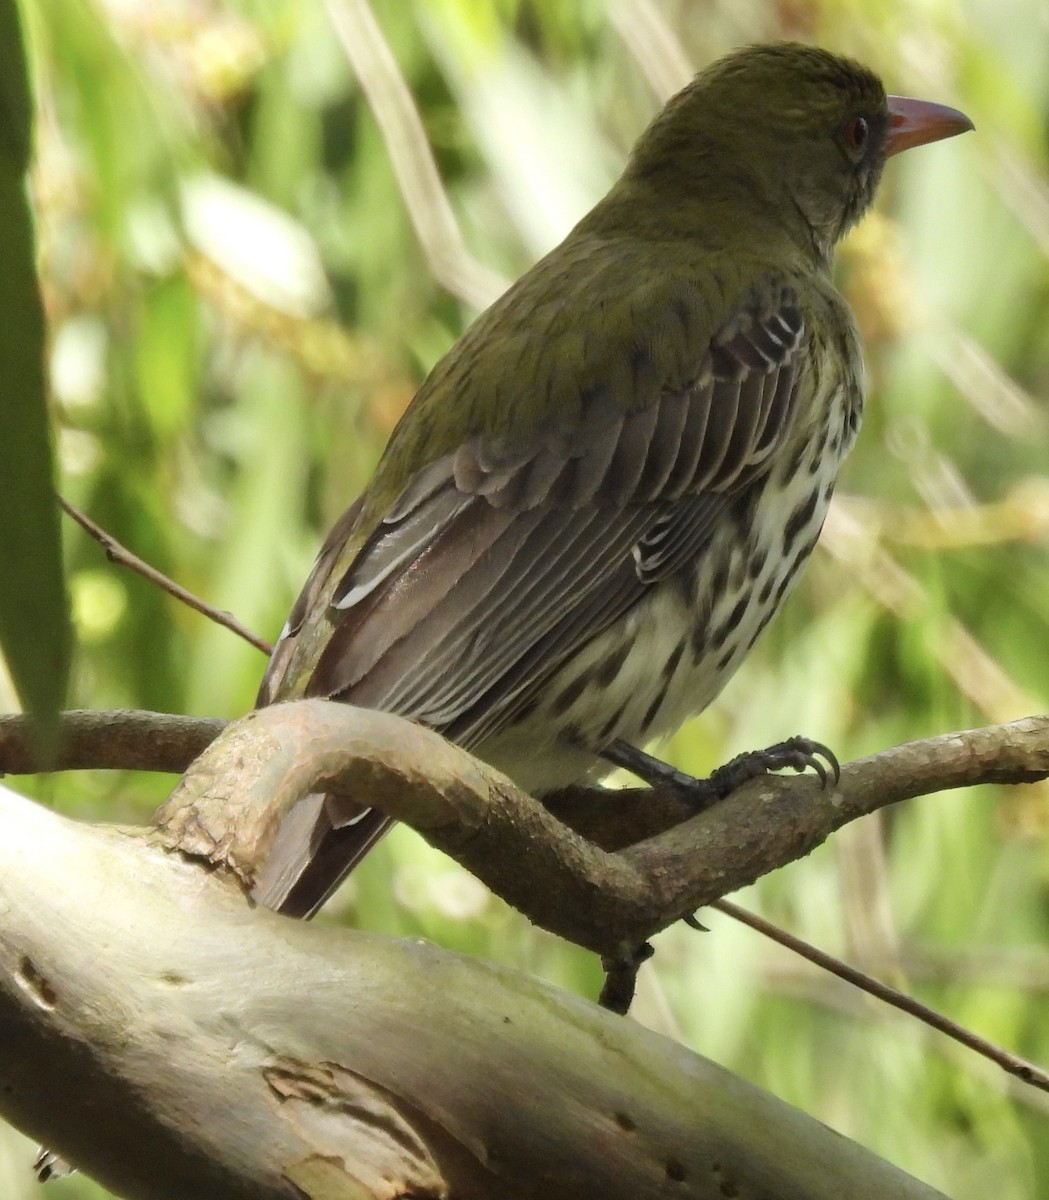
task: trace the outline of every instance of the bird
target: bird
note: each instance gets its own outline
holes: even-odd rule
[[[701,781],[681,775],[643,750],[713,702],[788,594],[818,538],[842,462],[856,439],[864,404],[862,352],[854,318],[832,279],[834,247],[869,208],[888,157],[974,128],[967,116],[942,104],[888,95],[867,67],[820,48],[785,41],[742,48],[713,63],[670,99],[637,141],[617,182],[561,242],[484,311],[427,375],[396,427],[369,485],[333,527],[271,656],[256,703],[321,697],[401,715],[438,732],[500,770],[537,799],[624,765],[649,782],[671,779],[703,806],[748,778],[778,768],[838,769],[829,749],[802,736],[739,757]],[[256,899],[291,916],[310,917],[392,823],[380,812],[312,796],[286,817],[256,886]]]

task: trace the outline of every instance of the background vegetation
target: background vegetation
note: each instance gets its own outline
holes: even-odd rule
[[[977,135],[918,151],[889,167],[879,208],[841,254],[841,278],[864,328],[872,388],[867,420],[822,545],[797,594],[715,708],[673,739],[675,761],[699,774],[736,752],[803,730],[850,758],[902,740],[1044,710],[1049,686],[1049,489],[1046,398],[1049,387],[1049,28],[1041,0],[898,0],[875,6],[844,0],[620,0],[372,0],[372,11],[419,112],[462,240],[421,192],[424,250],[360,79],[381,91],[384,115],[397,97],[359,26],[370,11],[358,0],[332,0],[347,33],[341,46],[325,6],[310,0],[22,0],[39,101],[33,186],[50,341],[50,372],[63,492],[134,551],[268,638],[275,637],[327,526],[359,490],[416,383],[498,288],[553,244],[606,188],[654,107],[694,69],[739,43],[789,36],[855,55],[880,70],[891,90],[957,103],[976,120]],[[801,1106],[957,1198],[1049,1196],[1049,1105],[983,1062],[713,913],[708,934],[671,929],[644,973],[634,1016]],[[831,845],[749,890],[742,901],[816,943],[906,988],[1012,1050],[1049,1064],[1048,789],[1043,787],[934,796],[842,832]],[[104,559],[99,547],[68,521],[64,533],[77,639],[72,704],[234,716],[250,708],[264,664],[260,653]],[[536,931],[410,833],[400,829],[370,857],[324,918],[436,941],[596,994],[600,974],[591,958]],[[145,821],[172,779],[87,773],[29,781],[33,793],[87,819]],[[0,1140],[0,1192],[12,1200],[37,1195],[24,1139],[6,1132]],[[106,1195],[77,1176],[48,1187],[57,1200]],[[16,707],[9,684],[0,679],[0,710]]]

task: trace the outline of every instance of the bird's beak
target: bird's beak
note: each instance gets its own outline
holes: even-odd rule
[[[974,122],[958,110],[941,104],[904,97],[889,95],[887,100],[891,120],[887,142],[887,156],[891,156],[910,148],[951,137],[974,129]]]

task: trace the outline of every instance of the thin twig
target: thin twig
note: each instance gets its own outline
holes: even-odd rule
[[[111,535],[60,495],[57,500],[65,512],[102,546],[109,560],[126,567],[163,590],[181,602],[228,629],[268,656],[272,651],[272,646],[238,622],[229,612],[216,609],[139,558],[120,543]]]
[[[746,925],[825,970],[917,1019],[993,1062],[1009,1074],[1043,1091],[1049,1092],[1049,1072],[1009,1052],[958,1024],[949,1018],[917,1000],[849,965],[730,901],[718,900],[708,906]]]

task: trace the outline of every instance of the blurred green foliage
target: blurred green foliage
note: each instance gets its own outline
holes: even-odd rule
[[[643,122],[690,69],[741,43],[789,35],[858,56],[881,72],[890,89],[958,104],[974,118],[978,132],[891,163],[878,208],[844,248],[840,276],[864,329],[872,389],[867,419],[821,547],[796,595],[717,706],[672,740],[677,762],[700,773],[734,753],[803,730],[850,757],[907,739],[1043,710],[1049,685],[1049,476],[1046,399],[1049,388],[1049,48],[1041,0],[858,3],[854,0],[731,3],[688,0],[375,0],[372,7],[416,105],[467,249],[475,304],[488,270],[512,277],[558,239],[606,187]],[[328,525],[357,492],[421,375],[463,330],[475,310],[440,284],[412,226],[380,129],[322,5],[302,0],[22,0],[39,100],[34,181],[63,492],[135,552],[266,636],[275,637]],[[788,1099],[961,1200],[1049,1195],[1048,1098],[714,914],[710,934],[668,930],[644,976],[634,1015]],[[933,796],[844,831],[820,851],[751,888],[743,901],[823,947],[871,969],[1022,1055],[1049,1064],[1049,906],[1046,888],[1046,787]],[[258,652],[104,559],[99,547],[70,525],[64,535],[78,641],[73,703],[235,716],[249,708],[264,665]],[[593,959],[536,931],[404,829],[371,856],[324,917],[458,947],[595,995],[600,977]],[[67,810],[92,819],[145,819],[172,782],[167,778],[84,773],[25,785]],[[0,1190],[13,1200],[35,1194],[26,1149],[13,1135],[0,1145]],[[105,1195],[77,1176],[48,1188],[60,1200]]]

